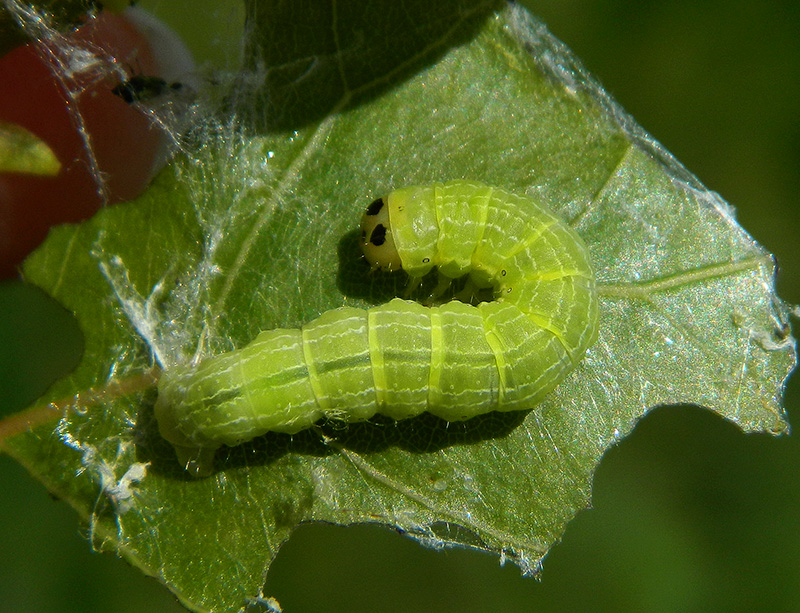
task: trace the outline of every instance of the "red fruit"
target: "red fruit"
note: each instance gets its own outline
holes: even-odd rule
[[[90,19],[75,32],[59,42],[37,42],[18,47],[0,58],[0,121],[21,125],[47,143],[62,164],[58,176],[46,177],[17,173],[0,172],[0,278],[12,276],[25,256],[44,239],[51,225],[85,220],[104,205],[134,198],[144,190],[152,177],[166,141],[165,136],[140,109],[111,92],[134,74],[156,75],[156,64],[148,42],[124,16],[104,12]]]

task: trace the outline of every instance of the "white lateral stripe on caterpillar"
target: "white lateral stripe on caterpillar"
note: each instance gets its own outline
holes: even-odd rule
[[[452,422],[487,412],[527,409],[535,405],[573,370],[597,337],[598,305],[594,275],[585,246],[577,233],[544,206],[533,199],[467,180],[447,183],[399,189],[371,203],[362,220],[362,248],[373,269],[404,270],[414,279],[422,277],[436,267],[445,280],[467,275],[476,288],[492,288],[495,300],[472,305],[456,301],[430,307],[398,298],[368,310],[345,307],[327,312],[297,330],[265,330],[243,349],[207,359],[198,366],[169,369],[161,378],[155,412],[162,435],[174,445],[181,461],[198,472],[209,471],[215,450],[223,444],[237,445],[269,431],[296,432],[329,415],[356,422],[380,413],[399,420],[427,411]]]

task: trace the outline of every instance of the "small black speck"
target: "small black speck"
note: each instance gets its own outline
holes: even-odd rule
[[[377,198],[367,207],[366,212],[366,216],[373,216],[379,213],[383,206],[384,206],[384,202],[382,198]]]
[[[370,243],[376,246],[380,246],[384,244],[386,239],[386,227],[382,224],[378,224],[373,231],[370,237]]]
[[[128,103],[141,102],[157,97],[169,89],[176,91],[182,88],[181,83],[173,83],[169,84],[161,78],[153,76],[135,75],[132,78],[118,85],[111,90],[114,95],[118,96]]]
[[[430,258],[427,258],[427,257],[422,260],[423,263],[428,263],[430,262]]]
[[[505,270],[501,270],[501,276],[505,277],[507,275],[507,271]]]

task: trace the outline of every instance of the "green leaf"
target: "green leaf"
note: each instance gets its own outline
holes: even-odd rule
[[[24,266],[26,276],[76,314],[87,340],[80,367],[39,401],[65,409],[61,420],[12,437],[13,421],[0,424],[0,444],[89,521],[94,544],[115,550],[148,574],[158,576],[190,609],[233,610],[257,598],[271,560],[300,521],[386,524],[429,546],[463,545],[493,551],[533,574],[572,516],[588,504],[593,472],[605,450],[626,435],[649,409],[661,404],[692,403],[707,407],[749,431],[785,432],[788,428],[781,405],[782,387],[796,360],[785,306],[774,293],[772,258],[736,224],[730,208],[702,185],[616,106],[545,27],[518,7],[465,1],[334,4],[329,15],[310,5],[307,23],[279,14],[280,3],[255,4],[254,38],[250,40],[250,66],[271,68],[251,91],[237,85],[237,122],[207,120],[195,128],[195,139],[139,200],[107,209],[86,224],[58,228]],[[298,435],[270,435],[218,455],[215,475],[196,481],[185,475],[151,418],[156,394],[150,371],[245,345],[263,328],[295,327],[340,304],[367,306],[389,299],[405,282],[372,278],[357,251],[355,230],[365,204],[394,187],[465,177],[544,198],[582,233],[601,281],[602,310],[599,340],[575,372],[548,399],[528,412],[488,416],[450,425],[428,416],[397,423],[386,420],[356,425],[326,424]],[[47,410],[33,408],[16,421],[47,420]]]

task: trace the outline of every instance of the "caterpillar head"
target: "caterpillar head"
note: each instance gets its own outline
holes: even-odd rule
[[[373,270],[379,270],[390,272],[401,269],[402,265],[398,251],[392,235],[391,221],[388,206],[385,198],[378,198],[368,206],[362,218],[361,227],[361,247],[365,257],[370,264]]]

